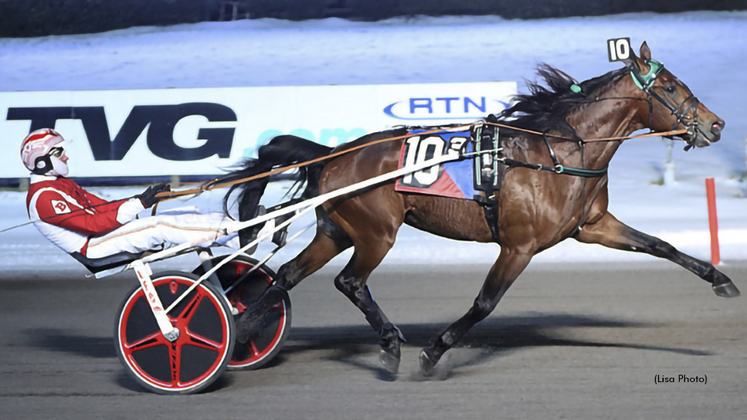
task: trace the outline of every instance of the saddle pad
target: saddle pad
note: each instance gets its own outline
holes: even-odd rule
[[[406,175],[398,179],[395,184],[396,191],[466,199],[471,199],[479,193],[474,189],[473,166],[473,159],[448,162]],[[406,138],[401,149],[398,168],[414,165],[444,154],[453,154],[458,155],[464,144],[467,143],[464,152],[471,152],[473,147],[470,141],[471,135],[470,131],[446,131],[419,136],[419,133],[433,130],[418,129],[407,132],[413,137]]]

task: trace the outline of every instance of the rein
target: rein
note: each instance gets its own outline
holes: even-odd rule
[[[373,145],[408,138],[412,135],[402,135],[377,140],[333,153],[322,157],[276,169],[249,177],[223,183],[217,183],[217,179],[204,183],[199,187],[185,190],[162,192],[155,195],[162,201],[165,201],[189,195],[198,195],[204,192],[219,188],[222,188],[270,176],[293,169],[313,164]],[[576,168],[567,168],[554,161],[555,167],[518,161],[508,158],[499,158],[498,160],[509,166],[551,171],[556,173],[586,177],[596,177],[604,174],[594,175],[594,171]],[[574,139],[564,136],[539,132],[494,122],[481,121],[464,125],[451,127],[450,130],[458,130],[470,128],[479,125],[490,125],[543,136],[547,142],[547,136],[570,141],[578,142],[578,139]],[[662,136],[670,136],[685,133],[689,130],[682,129],[663,132],[653,132],[633,136],[613,137],[581,140],[580,143],[588,143],[612,141],[621,141],[643,137]],[[43,221],[59,216],[58,215],[27,222],[0,230],[1,233],[32,224],[38,221]],[[438,129],[419,133],[417,135],[441,133],[446,130]],[[95,205],[71,211],[74,213],[94,208],[101,205]],[[117,200],[113,200],[107,203],[125,201],[134,197],[127,197]],[[606,169],[602,170],[606,174]]]
[[[192,195],[218,188],[223,188],[243,183],[270,176],[293,169],[306,166],[326,160],[364,148],[372,145],[404,139],[413,135],[402,135],[377,140],[326,155],[318,158],[279,168],[266,172],[236,180],[221,183],[217,183],[217,179],[205,183],[199,187],[186,190],[159,193],[155,196],[166,200],[186,195]],[[481,124],[476,122],[466,125],[451,127],[452,130],[459,130],[469,128]],[[446,130],[438,129],[419,133],[417,135],[440,133]]]
[[[631,140],[632,139],[657,136],[658,137],[665,137],[688,133],[687,129],[671,130],[664,132],[652,132],[630,136],[607,137],[581,140],[562,135],[545,133],[494,122],[485,121],[483,122],[470,124],[470,126],[481,124],[490,125],[528,133],[543,136],[547,136],[568,141],[587,143]],[[618,98],[603,98],[606,99],[620,99]],[[630,98],[633,99],[641,99],[639,98]]]
[[[607,168],[596,170],[581,168],[571,168],[561,165],[556,156],[548,139],[550,137],[578,143],[582,154],[582,166],[584,144],[591,143],[627,140],[648,137],[668,137],[701,131],[697,117],[698,100],[686,85],[680,82],[689,95],[675,107],[652,89],[653,84],[664,69],[664,64],[654,60],[647,60],[650,68],[648,73],[644,75],[630,65],[629,71],[637,87],[645,92],[647,96],[645,99],[632,97],[618,98],[601,98],[596,100],[621,99],[647,100],[649,107],[649,128],[652,124],[653,114],[652,97],[668,109],[677,119],[671,130],[664,132],[652,132],[631,136],[623,136],[587,139],[581,139],[516,127],[492,121],[479,121],[464,125],[425,131],[417,134],[422,135],[439,133],[450,130],[459,130],[468,129],[480,125],[488,125],[536,135],[543,137],[554,166],[528,163],[505,157],[497,157],[496,160],[510,167],[520,167],[586,178],[596,178],[604,176],[607,172]],[[198,187],[185,190],[160,192],[155,196],[162,201],[190,195],[197,195],[213,189],[228,187],[277,174],[337,157],[369,146],[413,137],[409,134],[380,139],[332,153],[328,155],[236,180],[219,183],[218,178],[204,183]],[[13,226],[0,230],[1,233],[47,219],[43,218]],[[686,115],[691,109],[693,113],[692,123],[686,123],[691,118]],[[99,205],[79,209],[72,212],[85,211]],[[125,201],[133,197],[128,197],[111,202]],[[681,124],[686,128],[677,130],[676,127]],[[688,143],[684,150],[694,147]],[[158,204],[152,209],[154,215]]]
[[[370,142],[326,155],[318,158],[279,168],[266,172],[236,180],[218,183],[217,179],[207,182],[196,188],[158,193],[156,196],[164,201],[188,195],[195,195],[218,188],[223,188],[263,178],[337,157],[369,146],[409,138],[413,135],[408,134],[375,140]],[[567,168],[555,162],[556,167],[549,167],[545,165],[533,164],[518,161],[504,157],[501,161],[510,166],[524,167],[541,170],[548,170],[558,173],[580,176],[587,176],[594,171],[572,168]],[[580,141],[566,136],[545,133],[494,122],[482,121],[464,125],[451,127],[448,130],[458,130],[467,129],[479,125],[490,125],[527,133],[550,137],[576,142]],[[653,132],[631,136],[609,137],[581,140],[580,143],[589,143],[615,141],[621,141],[645,137],[660,136],[664,137],[687,133],[686,129],[663,132]],[[417,133],[419,136],[444,132],[444,128]]]

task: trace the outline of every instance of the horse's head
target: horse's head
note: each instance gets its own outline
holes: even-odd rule
[[[646,108],[646,115],[641,116],[644,124],[654,131],[662,131],[686,129],[687,133],[676,135],[687,143],[686,150],[692,147],[705,147],[720,139],[725,122],[699,101],[685,84],[664,67],[663,63],[651,59],[651,52],[645,41],[641,46],[639,52],[640,58],[631,53],[631,58],[624,61],[628,67],[634,82],[638,90],[643,92],[649,104]]]

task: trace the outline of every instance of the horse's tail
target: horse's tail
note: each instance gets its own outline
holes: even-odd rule
[[[267,172],[279,167],[283,167],[307,161],[328,155],[333,149],[293,135],[282,135],[274,138],[267,144],[258,149],[258,159],[248,159],[241,163],[239,168],[219,178],[218,182],[232,182]],[[240,191],[238,199],[239,207],[239,219],[243,221],[252,219],[257,215],[259,202],[269,181],[269,176],[233,185],[224,197],[224,210],[228,215],[228,209],[231,196],[236,190]],[[298,179],[291,190],[290,194],[293,199],[304,185],[306,185],[301,197],[306,198],[315,197],[318,193],[318,181],[325,162],[319,162],[314,164],[300,167]]]

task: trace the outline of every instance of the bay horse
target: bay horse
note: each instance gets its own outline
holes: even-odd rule
[[[583,140],[627,136],[640,129],[662,131],[683,128],[688,132],[678,135],[691,147],[704,147],[719,140],[725,122],[698,101],[686,85],[654,59],[645,41],[636,54],[624,61],[625,67],[580,83],[550,65],[541,65],[537,71],[545,80],[547,87],[529,81],[530,94],[518,95],[515,104],[498,115],[496,120],[518,129],[501,129],[503,153],[514,162],[533,164],[507,166],[497,197],[499,254],[475,300],[465,315],[432,338],[418,356],[422,372],[429,373],[444,354],[476,323],[488,316],[534,255],[568,238],[621,250],[641,252],[672,261],[710,283],[717,296],[734,297],[741,294],[731,280],[712,265],[682,253],[668,243],[623,224],[608,211],[608,176],[605,170],[622,141],[588,142]],[[334,281],[335,286],[359,308],[380,339],[382,364],[389,372],[397,373],[404,338],[395,324],[390,321],[373,298],[366,281],[394,244],[399,227],[404,223],[439,236],[464,241],[495,242],[481,205],[475,201],[397,192],[392,181],[328,201],[317,209],[316,237],[298,256],[281,266],[274,283],[237,322],[238,339],[247,341],[253,324],[267,308],[279,301],[280,297],[347,248],[354,247],[353,256]],[[403,140],[377,143],[300,169],[300,178],[306,185],[301,198],[317,196],[397,169]],[[223,177],[228,180],[264,173],[271,169],[329,155],[333,149],[293,136],[278,136],[258,149],[258,158],[248,160],[243,168]],[[243,221],[252,217],[268,182],[266,178],[245,183],[238,203]],[[376,140],[407,135],[407,127],[369,134],[334,150],[344,150]],[[536,164],[551,168],[561,164],[603,174],[592,178],[531,168]],[[529,128],[540,135],[519,130]]]

